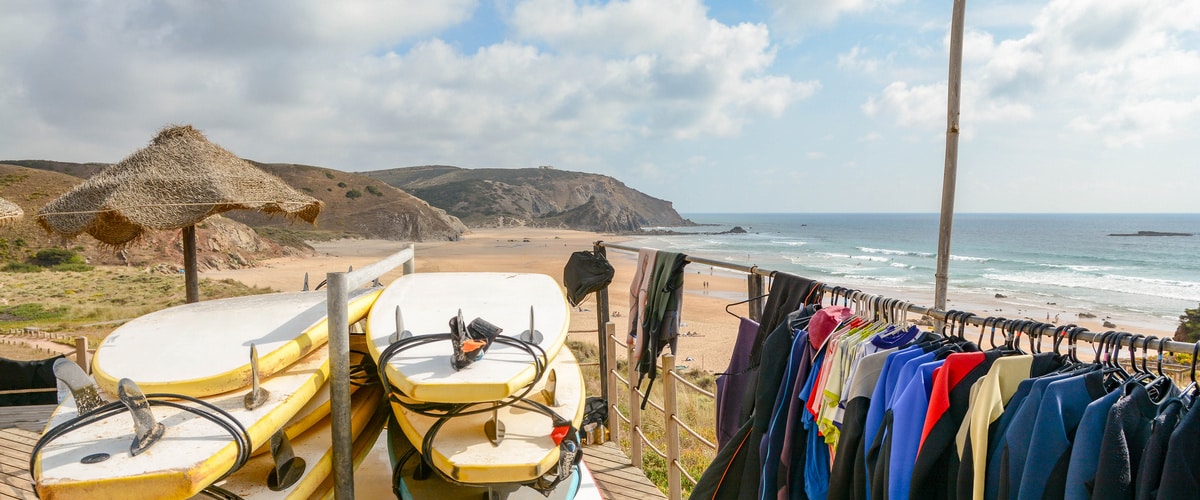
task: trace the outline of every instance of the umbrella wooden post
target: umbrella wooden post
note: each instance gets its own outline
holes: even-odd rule
[[[183,228],[182,229],[185,276],[186,300],[187,303],[194,303],[199,301],[198,279],[196,249],[196,234],[194,225],[190,225]]]

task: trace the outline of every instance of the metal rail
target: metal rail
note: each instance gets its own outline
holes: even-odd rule
[[[1008,319],[985,316],[972,315],[963,320],[968,324],[983,327],[993,327],[997,328],[1016,327],[1014,333],[1033,336],[1048,335],[1054,332],[1053,326],[1045,323],[1015,319]],[[909,312],[928,316],[937,321],[943,322],[948,320],[948,311],[892,299],[876,295],[866,295],[857,290],[848,289],[822,284],[822,289],[827,292],[841,290],[844,295],[856,294],[868,299],[891,300],[901,308]],[[749,266],[700,257],[688,256],[686,261],[706,264],[730,270],[748,273],[748,281],[755,276],[769,277],[781,271],[763,269],[756,266]],[[1163,351],[1189,354],[1200,353],[1200,343],[1191,343],[1168,340],[1163,345]],[[1123,334],[1117,345],[1128,346],[1131,341],[1139,346],[1146,342],[1154,342],[1153,349],[1157,351],[1159,337],[1147,336],[1138,337],[1123,331],[1111,333]],[[1093,342],[1097,341],[1108,332],[1082,331],[1076,336],[1078,340]],[[597,242],[599,246],[636,253],[642,248],[634,246]]]
[[[351,415],[350,384],[348,291],[362,286],[402,265],[404,275],[415,272],[415,247],[411,243],[407,248],[356,271],[327,273],[328,345],[331,368],[330,383],[333,476],[335,499],[340,500],[350,500],[354,499]]]

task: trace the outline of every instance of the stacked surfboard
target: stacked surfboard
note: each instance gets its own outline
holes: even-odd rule
[[[399,278],[382,292],[367,319],[368,347],[386,382],[396,423],[388,428],[395,467],[400,469],[397,491],[406,498],[479,498],[479,491],[515,499],[532,492],[532,498],[572,498],[583,477],[576,463],[578,438],[567,434],[577,429],[583,416],[584,385],[576,359],[564,345],[569,324],[569,308],[558,284],[546,275],[501,273],[418,273]],[[480,320],[501,330],[482,355],[473,350],[472,363],[455,368],[453,342],[449,337],[452,318],[460,325]]]
[[[83,387],[81,370],[72,386],[73,393],[101,397],[66,398],[53,415],[31,463],[35,485],[41,498],[189,498],[205,490],[232,492],[240,496],[302,498],[326,496],[330,486],[329,360],[324,346],[328,337],[326,292],[300,292],[250,296],[187,304],[148,314],[119,327],[98,347],[92,364],[96,386]],[[387,413],[379,386],[357,387],[352,398],[352,423],[356,457],[365,454],[385,423]],[[364,319],[382,290],[375,288],[353,292],[349,306],[350,323]]]

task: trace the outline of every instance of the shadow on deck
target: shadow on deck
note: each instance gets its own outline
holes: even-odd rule
[[[668,498],[645,476],[643,471],[630,464],[630,459],[612,442],[599,445],[590,445],[583,448],[585,462],[592,473],[598,488],[605,499],[664,499]]]

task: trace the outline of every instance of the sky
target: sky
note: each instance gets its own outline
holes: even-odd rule
[[[165,125],[189,123],[240,157],[266,162],[300,163],[356,172],[435,163],[480,169],[542,166],[609,175],[640,191],[673,202],[679,212],[938,212],[945,160],[950,1],[904,0],[592,0],[393,0],[127,1],[7,0],[0,4],[0,159],[116,162],[143,146]],[[967,3],[956,200],[958,212],[1200,212],[1200,2],[1172,0],[973,0]]]

